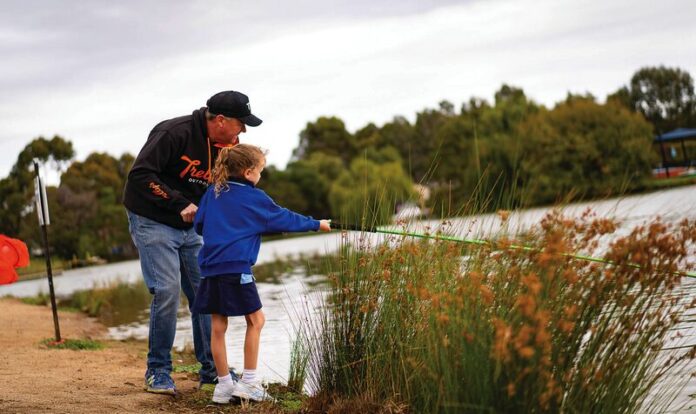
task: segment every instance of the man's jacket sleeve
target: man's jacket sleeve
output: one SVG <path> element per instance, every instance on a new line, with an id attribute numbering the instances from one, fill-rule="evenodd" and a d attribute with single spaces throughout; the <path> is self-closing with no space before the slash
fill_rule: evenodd
<path id="1" fill-rule="evenodd" d="M 178 152 L 175 141 L 169 137 L 167 131 L 152 131 L 145 145 L 136 159 L 128 176 L 131 188 L 141 198 L 161 208 L 179 213 L 191 203 L 179 192 L 166 185 L 160 178 L 160 174 L 166 169 L 171 157 L 176 157 Z"/>

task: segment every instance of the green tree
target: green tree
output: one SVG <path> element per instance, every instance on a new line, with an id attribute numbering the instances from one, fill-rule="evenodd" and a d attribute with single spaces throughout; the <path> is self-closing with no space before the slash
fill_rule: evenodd
<path id="1" fill-rule="evenodd" d="M 300 134 L 300 141 L 298 146 L 293 152 L 293 160 L 302 160 L 307 158 L 316 152 L 321 152 L 341 158 L 346 166 L 355 154 L 356 148 L 353 136 L 346 130 L 344 122 L 340 119 L 336 117 L 319 117 L 316 122 L 309 122 Z"/>
<path id="2" fill-rule="evenodd" d="M 278 168 L 272 165 L 265 168 L 262 174 L 262 178 L 259 183 L 259 188 L 263 189 L 277 204 L 297 212 L 303 213 L 307 211 L 308 203 L 298 185 L 291 180 L 287 171 L 276 169 Z"/>
<path id="3" fill-rule="evenodd" d="M 380 133 L 380 129 L 373 123 L 369 123 L 368 125 L 358 130 L 354 135 L 354 140 L 356 148 L 358 152 L 367 148 L 371 147 L 378 148 L 383 146 L 382 138 Z"/>
<path id="4" fill-rule="evenodd" d="M 495 93 L 495 106 L 486 112 L 485 106 L 477 111 L 489 114 L 490 120 L 484 124 L 489 125 L 489 129 L 494 129 L 496 133 L 501 132 L 512 133 L 520 122 L 524 120 L 531 114 L 538 112 L 539 106 L 533 101 L 529 100 L 522 89 L 509 85 L 503 84 L 499 90 Z"/>
<path id="5" fill-rule="evenodd" d="M 436 165 L 429 181 L 432 192 L 432 204 L 434 212 L 444 215 L 468 213 L 500 207 L 510 208 L 518 204 L 512 196 L 518 181 L 517 171 L 519 167 L 521 144 L 516 132 L 518 125 L 531 115 L 539 111 L 540 107 L 526 97 L 522 89 L 504 84 L 495 94 L 495 105 L 491 106 L 486 100 L 473 98 L 462 106 L 461 112 L 458 116 L 448 118 L 436 132 L 435 141 L 439 142 L 442 148 L 436 159 Z"/>
<path id="6" fill-rule="evenodd" d="M 122 193 L 127 175 L 124 174 L 124 166 L 121 161 L 106 153 L 100 153 L 96 152 L 91 154 L 82 162 L 73 162 L 61 177 L 61 186 L 67 186 L 74 192 L 94 192 L 98 194 L 104 189 L 109 189 L 114 196 L 114 204 L 121 204 Z"/>
<path id="7" fill-rule="evenodd" d="M 335 217 L 350 223 L 357 223 L 364 222 L 371 225 L 388 223 L 394 213 L 394 209 L 397 204 L 405 201 L 414 199 L 413 183 L 403 169 L 400 159 L 384 163 L 378 163 L 365 157 L 358 157 L 352 161 L 349 169 L 341 173 L 337 179 L 332 183 L 329 195 L 330 204 Z M 375 151 L 372 156 L 384 159 L 388 159 L 397 155 L 395 149 L 386 149 L 386 154 L 380 151 Z"/>
<path id="8" fill-rule="evenodd" d="M 310 215 L 316 218 L 327 218 L 330 214 L 330 208 L 328 204 L 328 192 L 330 183 L 321 176 L 320 172 L 307 161 L 302 160 L 289 164 L 286 169 L 288 181 L 294 185 L 301 196 L 305 206 L 299 211 L 305 214 Z"/>
<path id="9" fill-rule="evenodd" d="M 335 156 L 325 154 L 321 152 L 312 153 L 308 159 L 296 161 L 289 163 L 285 171 L 280 171 L 272 165 L 269 170 L 264 170 L 264 177 L 260 185 L 278 204 L 304 214 L 310 215 L 316 218 L 332 218 L 332 213 L 328 198 L 329 190 L 333 181 L 345 170 L 342 160 Z"/>
<path id="10" fill-rule="evenodd" d="M 317 171 L 324 180 L 329 183 L 337 179 L 340 174 L 346 169 L 342 162 L 341 158 L 319 152 L 311 155 L 305 162 Z"/>
<path id="11" fill-rule="evenodd" d="M 624 87 L 608 97 L 608 100 L 621 103 L 642 114 L 654 127 L 657 134 L 668 132 L 679 127 L 696 126 L 696 96 L 694 92 L 694 84 L 692 76 L 686 71 L 679 68 L 671 68 L 663 66 L 657 67 L 644 67 L 635 72 L 628 87 Z"/>
<path id="12" fill-rule="evenodd" d="M 412 140 L 405 142 L 407 152 L 409 160 L 410 174 L 413 180 L 417 182 L 427 182 L 432 174 L 439 156 L 448 149 L 443 149 L 442 142 L 438 141 L 436 137 L 438 131 L 447 121 L 453 117 L 450 107 L 446 106 L 438 110 L 427 109 L 421 112 L 417 113 L 414 128 L 414 134 L 408 137 Z"/>
<path id="13" fill-rule="evenodd" d="M 134 251 L 128 230 L 127 218 L 121 203 L 121 199 L 127 171 L 133 159 L 132 155 L 124 154 L 118 159 L 106 153 L 91 153 L 83 162 L 73 162 L 61 176 L 61 183 L 58 189 L 50 189 L 48 195 L 49 209 L 51 213 L 51 231 L 50 241 L 53 252 L 68 260 L 74 257 L 83 258 L 89 255 L 96 255 L 109 259 L 133 257 Z M 37 225 L 25 226 L 24 238 L 40 246 L 40 236 Z M 28 219 L 32 222 L 36 220 L 32 214 Z"/>
<path id="14" fill-rule="evenodd" d="M 31 207 L 33 201 L 34 189 L 33 181 L 35 174 L 33 166 L 33 160 L 37 160 L 43 165 L 50 163 L 58 170 L 62 169 L 65 164 L 73 158 L 74 154 L 72 143 L 57 135 L 50 140 L 40 137 L 33 140 L 20 152 L 17 159 L 8 176 L 0 181 L 0 233 L 16 237 L 22 232 L 21 225 L 23 217 L 30 213 L 35 214 Z"/>
<path id="15" fill-rule="evenodd" d="M 391 122 L 387 123 L 380 128 L 379 133 L 380 138 L 378 148 L 385 146 L 390 146 L 397 149 L 401 157 L 404 170 L 408 172 L 414 181 L 416 179 L 412 172 L 412 150 L 417 150 L 418 145 L 418 141 L 415 129 L 406 118 L 397 115 Z"/>
<path id="16" fill-rule="evenodd" d="M 477 151 L 474 131 L 475 125 L 473 118 L 469 116 L 464 116 L 448 119 L 438 130 L 434 139 L 441 143 L 444 150 L 440 151 L 436 158 L 436 165 L 429 181 L 430 186 L 434 189 L 433 198 L 436 205 L 435 210 L 444 215 L 449 215 L 453 213 L 451 209 L 468 199 L 478 180 L 478 170 L 477 166 L 480 155 Z"/>
<path id="17" fill-rule="evenodd" d="M 651 127 L 643 118 L 612 102 L 600 105 L 588 99 L 573 99 L 557 105 L 552 111 L 542 111 L 528 119 L 520 125 L 519 132 L 523 146 L 523 156 L 520 166 L 520 173 L 525 186 L 525 191 L 534 204 L 553 202 L 574 191 L 585 196 L 595 196 L 621 192 L 642 185 L 642 180 L 650 177 L 654 156 L 651 147 L 652 138 Z"/>

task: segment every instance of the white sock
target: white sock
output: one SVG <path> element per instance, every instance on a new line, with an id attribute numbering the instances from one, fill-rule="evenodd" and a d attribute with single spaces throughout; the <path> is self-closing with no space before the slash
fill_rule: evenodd
<path id="1" fill-rule="evenodd" d="M 233 383 L 232 382 L 232 378 L 230 373 L 226 374 L 228 375 L 222 377 L 218 377 L 218 383 L 223 384 Z"/>
<path id="2" fill-rule="evenodd" d="M 242 377 L 242 381 L 246 383 L 254 383 L 256 379 L 256 370 L 250 370 L 244 369 Z"/>

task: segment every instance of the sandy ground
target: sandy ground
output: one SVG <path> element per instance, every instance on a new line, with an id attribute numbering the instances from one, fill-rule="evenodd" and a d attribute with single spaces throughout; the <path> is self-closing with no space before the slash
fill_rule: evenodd
<path id="1" fill-rule="evenodd" d="M 105 341 L 106 349 L 87 351 L 48 349 L 40 341 L 55 335 L 50 307 L 28 305 L 16 300 L 2 298 L 0 302 L 0 413 L 86 413 L 103 412 L 136 413 L 191 412 L 171 397 L 146 393 L 143 389 L 143 377 L 146 353 L 146 343 Z M 107 330 L 100 324 L 80 313 L 59 312 L 59 318 L 62 337 L 73 339 L 102 339 Z M 195 393 L 198 383 L 182 374 L 172 374 L 180 394 Z"/>

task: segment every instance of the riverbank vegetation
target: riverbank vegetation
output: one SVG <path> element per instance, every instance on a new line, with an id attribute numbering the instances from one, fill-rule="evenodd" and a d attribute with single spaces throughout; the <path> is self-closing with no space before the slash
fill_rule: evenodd
<path id="1" fill-rule="evenodd" d="M 315 393 L 306 404 L 310 412 L 343 412 L 360 407 L 366 412 L 384 411 L 444 413 L 481 412 L 610 412 L 617 413 L 662 412 L 691 377 L 696 348 L 681 341 L 677 327 L 696 306 L 696 299 L 681 287 L 682 277 L 675 271 L 687 269 L 686 258 L 696 253 L 696 223 L 688 220 L 674 226 L 655 220 L 620 236 L 613 221 L 587 215 L 572 220 L 556 212 L 546 216 L 539 226 L 513 239 L 501 237 L 493 245 L 472 247 L 446 241 L 414 240 L 395 236 L 380 246 L 372 246 L 360 239 L 342 249 L 338 263 L 329 276 L 330 286 L 317 316 L 309 315 L 299 329 L 297 351 L 304 366 L 293 365 L 296 378 L 306 378 L 306 385 Z M 613 265 L 594 263 L 564 256 L 562 252 L 602 253 Z M 528 245 L 532 249 L 510 249 L 510 245 Z M 439 231 L 445 233 L 456 230 L 444 225 Z"/>
<path id="2" fill-rule="evenodd" d="M 34 257 L 30 259 L 30 264 L 26 267 L 16 269 L 21 281 L 22 280 L 30 280 L 45 277 L 47 273 L 46 266 L 46 260 L 42 257 Z M 65 269 L 69 268 L 69 263 L 59 258 L 53 257 L 51 260 L 51 267 L 54 275 L 60 274 Z"/>
<path id="3" fill-rule="evenodd" d="M 380 126 L 370 123 L 350 133 L 339 116 L 323 116 L 306 124 L 289 165 L 283 170 L 269 165 L 260 184 L 279 204 L 315 217 L 340 217 L 357 223 L 365 199 L 393 200 L 395 204 L 377 203 L 372 215 L 384 224 L 391 219 L 396 204 L 413 202 L 436 217 L 448 217 L 458 213 L 451 208 L 475 200 L 497 199 L 514 208 L 550 204 L 559 200 L 596 198 L 662 187 L 651 179 L 651 170 L 660 161 L 652 146 L 654 135 L 672 128 L 696 126 L 696 96 L 691 75 L 682 69 L 661 67 L 641 68 L 628 83 L 602 101 L 589 93 L 569 95 L 549 109 L 533 100 L 520 88 L 504 84 L 494 94 L 493 102 L 473 96 L 458 107 L 446 101 L 416 113 L 412 121 L 401 115 Z M 33 206 L 33 159 L 37 159 L 60 174 L 60 185 L 47 188 L 51 215 L 50 242 L 53 254 L 67 261 L 97 256 L 112 261 L 136 257 L 122 203 L 122 190 L 134 157 L 127 153 L 117 157 L 106 153 L 91 153 L 82 161 L 76 161 L 71 141 L 56 135 L 52 139 L 36 138 L 23 149 L 8 176 L 0 180 L 0 233 L 25 240 L 33 252 L 40 254 L 43 246 Z M 673 181 L 669 185 L 688 184 L 688 181 Z"/>
<path id="4" fill-rule="evenodd" d="M 693 292 L 684 291 L 680 275 L 671 272 L 688 269 L 685 259 L 696 254 L 696 222 L 688 221 L 673 225 L 656 220 L 619 235 L 613 221 L 590 214 L 572 220 L 555 211 L 531 230 L 511 238 L 501 236 L 488 246 L 471 246 L 450 241 L 420 240 L 393 235 L 380 245 L 371 245 L 362 235 L 353 239 L 347 233 L 340 254 L 325 258 L 314 256 L 291 259 L 282 258 L 254 269 L 259 279 L 273 283 L 279 275 L 297 272 L 329 275 L 319 288 L 323 291 L 298 327 L 287 386 L 273 385 L 282 402 L 266 408 L 272 411 L 347 412 L 358 407 L 367 412 L 662 412 L 689 379 L 696 349 L 678 337 L 686 315 L 696 308 Z M 149 294 L 143 283 L 132 286 L 120 284 L 78 293 L 61 302 L 104 320 L 116 309 L 147 309 Z M 203 390 L 180 400 L 179 405 L 202 408 L 209 403 L 210 392 Z M 565 257 L 562 252 L 574 252 L 604 257 L 612 266 Z M 178 372 L 195 373 L 194 360 L 174 355 Z M 456 234 L 462 231 L 445 222 L 431 234 Z M 511 245 L 527 245 L 531 249 L 510 249 Z M 132 301 L 139 297 L 143 302 L 133 305 L 119 300 Z M 240 407 L 228 407 L 224 410 L 235 413 Z M 302 395 L 308 388 L 314 395 Z"/>
<path id="5" fill-rule="evenodd" d="M 151 296 L 143 281 L 131 284 L 119 281 L 105 285 L 92 287 L 88 289 L 77 291 L 66 297 L 57 297 L 57 305 L 60 310 L 82 312 L 89 316 L 97 318 L 102 323 L 107 326 L 114 326 L 138 321 L 140 317 L 149 307 Z M 21 298 L 22 302 L 29 304 L 43 306 L 50 306 L 50 297 L 48 293 L 41 292 L 36 296 Z"/>

